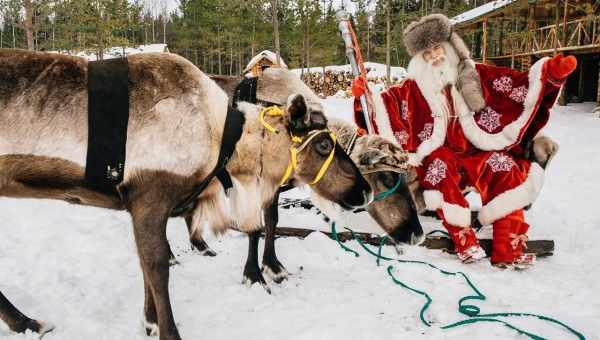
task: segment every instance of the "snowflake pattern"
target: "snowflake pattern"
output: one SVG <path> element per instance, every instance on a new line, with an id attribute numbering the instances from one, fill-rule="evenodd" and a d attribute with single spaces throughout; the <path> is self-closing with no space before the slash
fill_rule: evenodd
<path id="1" fill-rule="evenodd" d="M 432 135 L 433 129 L 433 124 L 429 123 L 427 123 L 426 125 L 425 123 L 423 130 L 417 135 L 420 140 L 423 141 L 430 139 Z"/>
<path id="2" fill-rule="evenodd" d="M 506 172 L 511 171 L 512 167 L 516 165 L 512 158 L 507 155 L 500 153 L 494 152 L 488 159 L 486 162 L 490 167 L 494 173 L 502 171 Z"/>
<path id="3" fill-rule="evenodd" d="M 398 143 L 402 146 L 407 144 L 409 138 L 409 134 L 404 130 L 400 130 L 402 131 L 398 131 L 394 132 L 394 135 Z"/>
<path id="4" fill-rule="evenodd" d="M 513 82 L 511 78 L 507 76 L 503 76 L 499 78 L 498 78 L 493 81 L 493 88 L 498 92 L 506 93 L 510 93 L 512 90 Z"/>
<path id="5" fill-rule="evenodd" d="M 528 89 L 524 86 L 519 86 L 521 87 L 514 88 L 511 93 L 509 97 L 514 101 L 518 103 L 523 103 L 528 93 Z"/>
<path id="6" fill-rule="evenodd" d="M 404 121 L 408 121 L 408 106 L 407 102 L 403 100 L 401 103 L 401 117 Z"/>
<path id="7" fill-rule="evenodd" d="M 429 166 L 424 180 L 435 186 L 445 178 L 446 178 L 446 173 L 447 167 L 446 163 L 438 158 L 436 158 Z"/>
<path id="8" fill-rule="evenodd" d="M 486 107 L 481 113 L 479 118 L 478 123 L 481 126 L 486 130 L 491 133 L 499 127 L 501 126 L 500 119 L 502 115 L 489 107 Z"/>

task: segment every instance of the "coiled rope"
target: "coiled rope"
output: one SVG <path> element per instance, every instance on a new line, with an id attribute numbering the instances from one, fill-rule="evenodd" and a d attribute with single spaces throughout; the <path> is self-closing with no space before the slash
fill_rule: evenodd
<path id="1" fill-rule="evenodd" d="M 487 322 L 500 323 L 509 328 L 534 340 L 545 340 L 546 338 L 532 333 L 517 327 L 506 321 L 497 318 L 499 317 L 534 317 L 541 320 L 553 323 L 560 326 L 581 340 L 587 339 L 582 334 L 571 327 L 560 321 L 543 315 L 529 313 L 509 312 L 505 312 L 482 314 L 480 308 L 475 305 L 465 303 L 470 300 L 485 301 L 486 297 L 476 286 L 464 272 L 453 272 L 442 269 L 428 262 L 423 261 L 395 259 L 381 255 L 383 246 L 389 238 L 386 236 L 381 239 L 377 252 L 375 252 L 364 244 L 355 234 L 353 230 L 346 228 L 351 234 L 352 239 L 356 240 L 359 244 L 367 253 L 376 258 L 377 267 L 381 261 L 394 261 L 403 264 L 415 264 L 427 266 L 438 271 L 443 274 L 449 276 L 458 276 L 462 277 L 475 294 L 461 297 L 458 303 L 458 311 L 469 318 L 440 327 L 443 330 L 481 322 Z M 419 316 L 422 323 L 428 327 L 433 326 L 426 318 L 426 313 L 433 300 L 427 292 L 410 286 L 396 278 L 393 273 L 394 265 L 388 265 L 387 272 L 394 283 L 416 294 L 423 296 L 426 301 L 420 309 Z M 336 231 L 335 222 L 331 224 L 331 232 L 334 238 L 341 248 L 348 252 L 352 252 L 356 258 L 360 256 L 358 252 L 346 246 L 340 241 Z"/>

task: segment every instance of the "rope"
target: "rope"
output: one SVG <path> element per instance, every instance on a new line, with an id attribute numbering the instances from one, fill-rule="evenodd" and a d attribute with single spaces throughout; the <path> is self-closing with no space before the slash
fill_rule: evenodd
<path id="1" fill-rule="evenodd" d="M 442 269 L 428 262 L 422 261 L 395 259 L 381 255 L 383 246 L 389 238 L 386 236 L 381 239 L 377 252 L 375 252 L 364 244 L 356 235 L 352 229 L 345 228 L 366 252 L 376 258 L 376 262 L 379 267 L 381 260 L 388 261 L 394 261 L 404 264 L 415 264 L 424 265 L 436 270 L 445 275 L 462 277 L 475 294 L 461 297 L 458 304 L 458 311 L 470 318 L 439 327 L 444 330 L 481 322 L 487 322 L 500 323 L 513 330 L 534 340 L 545 340 L 546 338 L 529 332 L 519 328 L 503 320 L 497 319 L 499 317 L 533 317 L 559 325 L 581 340 L 587 339 L 582 334 L 564 323 L 558 320 L 542 315 L 529 313 L 509 312 L 500 312 L 496 313 L 480 314 L 480 307 L 464 303 L 470 300 L 486 301 L 486 297 L 476 286 L 464 272 L 453 272 Z M 421 322 L 428 327 L 431 327 L 431 323 L 425 317 L 427 311 L 433 300 L 430 295 L 426 292 L 410 286 L 396 278 L 393 273 L 394 267 L 390 264 L 387 268 L 388 274 L 394 283 L 412 292 L 422 296 L 427 300 L 421 308 L 419 314 Z M 337 242 L 345 251 L 354 253 L 355 257 L 359 257 L 359 253 L 342 244 L 337 235 L 335 224 L 333 221 L 331 231 L 334 238 Z"/>
<path id="2" fill-rule="evenodd" d="M 398 179 L 394 187 L 386 191 L 379 193 L 375 196 L 374 201 L 378 201 L 382 200 L 386 198 L 390 195 L 394 193 L 400 186 L 402 182 L 402 176 L 398 176 Z"/>

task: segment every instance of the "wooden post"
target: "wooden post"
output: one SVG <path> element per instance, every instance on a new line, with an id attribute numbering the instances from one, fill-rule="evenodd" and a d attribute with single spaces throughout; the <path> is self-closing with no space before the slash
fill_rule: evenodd
<path id="1" fill-rule="evenodd" d="M 567 31 L 567 25 L 568 5 L 568 0 L 564 0 L 564 6 L 563 21 L 562 40 L 561 38 L 562 46 L 562 47 L 566 47 Z"/>
<path id="2" fill-rule="evenodd" d="M 281 66 L 280 45 L 279 33 L 278 12 L 278 0 L 273 0 L 271 1 L 272 11 L 272 18 L 274 34 L 274 46 L 276 50 L 277 60 L 277 64 Z"/>
<path id="3" fill-rule="evenodd" d="M 487 39 L 488 41 L 487 32 L 487 18 L 485 18 L 483 22 L 483 42 L 482 59 L 482 63 L 485 64 L 486 64 L 487 58 Z"/>
<path id="4" fill-rule="evenodd" d="M 559 36 L 558 37 L 559 31 L 559 16 L 560 0 L 556 0 L 555 19 L 555 32 L 554 51 L 554 55 L 558 54 Z"/>

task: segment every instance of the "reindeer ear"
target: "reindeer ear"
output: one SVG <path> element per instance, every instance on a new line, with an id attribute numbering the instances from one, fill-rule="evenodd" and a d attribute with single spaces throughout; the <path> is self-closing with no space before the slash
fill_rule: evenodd
<path id="1" fill-rule="evenodd" d="M 287 104 L 287 112 L 289 116 L 289 124 L 290 128 L 293 132 L 295 131 L 308 129 L 310 121 L 310 115 L 308 111 L 308 106 L 306 100 L 303 95 L 299 94 L 293 94 L 288 97 Z"/>

